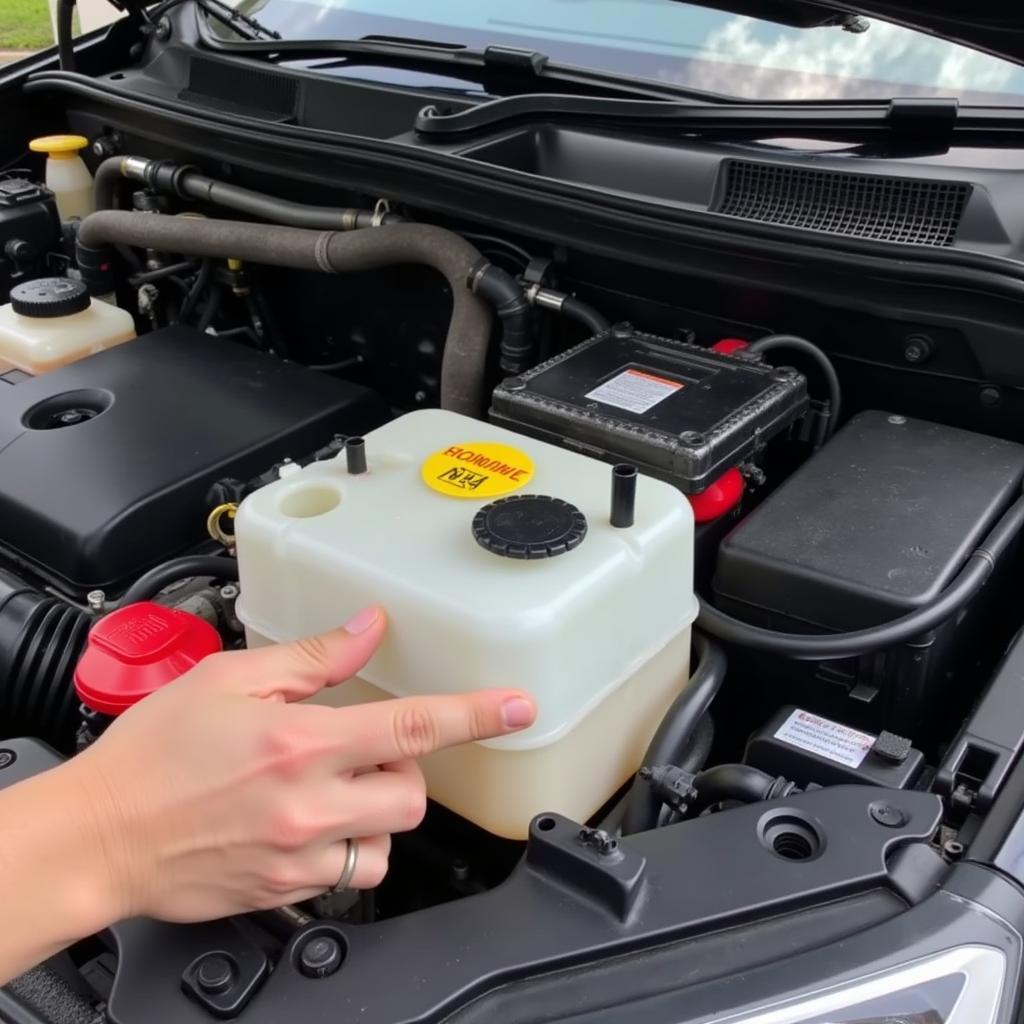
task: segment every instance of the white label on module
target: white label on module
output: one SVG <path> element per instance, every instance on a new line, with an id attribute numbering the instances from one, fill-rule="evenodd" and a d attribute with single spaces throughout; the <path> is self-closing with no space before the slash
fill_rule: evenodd
<path id="1" fill-rule="evenodd" d="M 634 413 L 641 414 L 684 387 L 681 383 L 633 369 L 628 369 L 605 382 L 584 396 L 589 399 Z"/>
<path id="2" fill-rule="evenodd" d="M 790 745 L 851 768 L 859 768 L 877 739 L 874 735 L 862 732 L 802 710 L 793 711 L 776 732 L 774 737 Z"/>

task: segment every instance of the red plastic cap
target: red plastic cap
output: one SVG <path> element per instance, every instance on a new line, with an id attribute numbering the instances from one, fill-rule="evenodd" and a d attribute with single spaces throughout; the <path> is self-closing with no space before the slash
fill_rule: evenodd
<path id="1" fill-rule="evenodd" d="M 736 338 L 726 338 L 720 340 L 710 347 L 714 351 L 723 354 L 730 355 L 749 347 L 749 342 Z"/>
<path id="2" fill-rule="evenodd" d="M 96 712 L 116 716 L 156 690 L 182 675 L 204 658 L 223 649 L 221 637 L 215 628 L 195 615 L 149 602 L 140 602 L 119 609 L 104 617 L 91 629 L 85 650 L 76 667 L 74 681 L 77 693 L 83 704 Z"/>
<path id="3" fill-rule="evenodd" d="M 744 478 L 737 468 L 732 468 L 711 484 L 702 492 L 688 496 L 697 523 L 710 522 L 720 517 L 735 507 L 741 499 L 744 492 Z"/>

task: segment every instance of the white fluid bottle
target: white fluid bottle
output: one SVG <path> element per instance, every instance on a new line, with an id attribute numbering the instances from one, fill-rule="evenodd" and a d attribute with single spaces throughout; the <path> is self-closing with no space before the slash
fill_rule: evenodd
<path id="1" fill-rule="evenodd" d="M 54 194 L 61 221 L 85 217 L 94 211 L 93 178 L 78 152 L 88 146 L 88 141 L 84 136 L 70 135 L 54 135 L 35 139 L 30 142 L 30 149 L 34 152 L 47 154 L 45 183 Z"/>

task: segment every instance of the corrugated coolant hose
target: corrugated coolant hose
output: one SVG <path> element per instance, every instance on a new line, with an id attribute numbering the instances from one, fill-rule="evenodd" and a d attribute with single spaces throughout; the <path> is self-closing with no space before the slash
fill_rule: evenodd
<path id="1" fill-rule="evenodd" d="M 436 269 L 448 280 L 452 295 L 452 310 L 442 362 L 441 407 L 472 416 L 481 416 L 485 405 L 485 370 L 492 323 L 491 307 L 468 288 L 471 271 L 481 263 L 481 253 L 458 235 L 441 228 L 418 224 L 394 224 L 370 231 L 344 233 L 221 220 L 146 215 L 106 209 L 84 218 L 78 231 L 78 262 L 83 271 L 104 264 L 108 245 L 122 244 L 172 253 L 226 259 L 233 258 L 266 265 L 334 273 L 374 269 L 401 264 L 422 264 Z"/>

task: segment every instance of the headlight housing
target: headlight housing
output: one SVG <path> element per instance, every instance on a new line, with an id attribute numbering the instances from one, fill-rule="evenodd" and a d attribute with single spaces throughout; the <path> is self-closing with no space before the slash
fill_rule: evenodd
<path id="1" fill-rule="evenodd" d="M 1004 991 L 1007 971 L 1006 957 L 1003 951 L 990 946 L 970 945 L 952 949 L 848 983 L 741 1015 L 722 1018 L 720 1024 L 993 1024 L 997 1019 Z"/>

